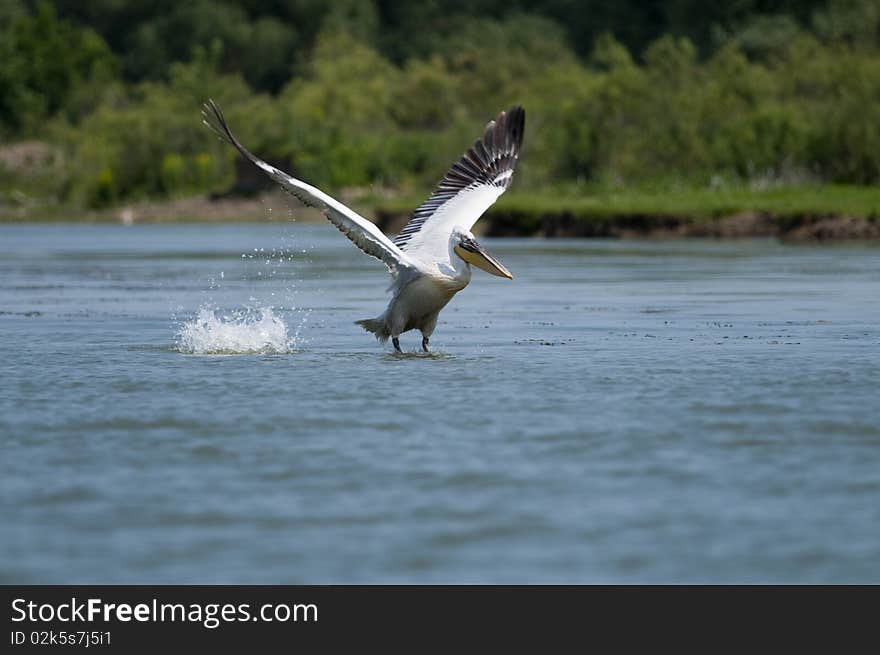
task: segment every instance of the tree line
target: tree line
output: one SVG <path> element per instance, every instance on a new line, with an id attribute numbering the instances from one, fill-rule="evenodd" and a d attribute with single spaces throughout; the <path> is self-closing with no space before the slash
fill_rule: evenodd
<path id="1" fill-rule="evenodd" d="M 135 198 L 172 196 L 222 190 L 232 183 L 235 156 L 200 125 L 199 106 L 209 96 L 222 105 L 234 130 L 251 149 L 321 186 L 419 189 L 433 183 L 497 111 L 517 102 L 527 107 L 527 149 L 517 179 L 522 188 L 588 183 L 600 185 L 782 183 L 836 182 L 871 185 L 880 179 L 880 0 L 707 3 L 678 0 L 666 2 L 473 1 L 453 12 L 445 2 L 319 2 L 312 0 L 242 2 L 98 0 L 87 3 L 6 1 L 0 10 L 0 136 L 6 144 L 35 139 L 52 147 L 42 176 L 0 167 L 0 184 L 80 204 L 100 206 Z"/>

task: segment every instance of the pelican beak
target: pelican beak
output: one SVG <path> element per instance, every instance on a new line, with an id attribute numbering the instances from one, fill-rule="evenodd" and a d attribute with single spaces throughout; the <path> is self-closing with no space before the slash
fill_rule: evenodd
<path id="1" fill-rule="evenodd" d="M 454 249 L 457 255 L 467 262 L 493 275 L 513 279 L 512 274 L 496 259 L 491 255 L 479 244 L 473 239 L 461 239 L 459 244 Z"/>

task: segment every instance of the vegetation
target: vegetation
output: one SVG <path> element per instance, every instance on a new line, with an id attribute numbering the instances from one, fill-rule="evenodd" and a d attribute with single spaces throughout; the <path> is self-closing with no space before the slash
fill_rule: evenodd
<path id="1" fill-rule="evenodd" d="M 98 0 L 89 3 L 3 0 L 0 14 L 0 205 L 40 201 L 96 208 L 150 198 L 168 198 L 228 190 L 235 177 L 235 155 L 200 125 L 199 106 L 210 96 L 222 106 L 239 137 L 255 151 L 325 188 L 393 189 L 404 198 L 418 198 L 475 136 L 475 127 L 515 101 L 527 106 L 527 147 L 510 203 L 618 206 L 703 212 L 797 204 L 799 209 L 874 215 L 880 171 L 880 0 L 845 0 L 714 3 L 672 1 L 476 0 L 450 13 L 447 3 L 355 0 L 321 4 L 313 0 L 154 2 Z M 17 154 L 36 142 L 44 153 L 23 163 Z"/>
<path id="2" fill-rule="evenodd" d="M 688 217 L 707 220 L 745 212 L 760 212 L 785 217 L 835 215 L 880 220 L 880 193 L 872 187 L 837 185 L 777 186 L 769 188 L 731 187 L 720 189 L 683 187 L 673 188 L 638 188 L 616 189 L 600 186 L 555 188 L 553 192 L 513 190 L 501 197 L 492 210 L 502 214 L 515 214 L 535 220 L 546 214 L 566 213 L 577 219 L 586 220 L 623 215 L 668 216 Z M 381 211 L 388 214 L 404 214 L 425 199 L 414 195 L 387 201 L 375 201 Z"/>

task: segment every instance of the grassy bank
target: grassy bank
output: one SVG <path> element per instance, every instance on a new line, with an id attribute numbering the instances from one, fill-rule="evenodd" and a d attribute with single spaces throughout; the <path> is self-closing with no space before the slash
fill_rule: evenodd
<path id="1" fill-rule="evenodd" d="M 707 218 L 718 217 L 744 211 L 758 211 L 789 215 L 808 213 L 820 213 L 869 217 L 880 214 L 880 188 L 853 186 L 808 186 L 804 187 L 780 187 L 763 190 L 742 188 L 721 190 L 703 189 L 610 191 L 602 190 L 577 192 L 572 190 L 540 195 L 511 193 L 508 197 L 502 197 L 498 205 L 500 210 L 514 210 L 538 214 L 551 212 L 562 208 L 586 216 L 642 213 L 648 214 L 683 215 Z"/>
<path id="2" fill-rule="evenodd" d="M 536 193 L 513 190 L 501 197 L 474 229 L 479 233 L 495 236 L 595 237 L 638 237 L 701 236 L 729 237 L 774 236 L 791 239 L 880 239 L 880 189 L 874 187 L 818 185 L 797 187 L 701 189 L 688 188 L 618 189 L 570 186 Z M 323 220 L 316 211 L 302 208 L 294 198 L 278 190 L 250 198 L 211 199 L 205 195 L 166 201 L 144 201 L 101 210 L 88 211 L 65 205 L 20 207 L 13 211 L 0 211 L 0 222 L 114 222 L 131 223 L 202 222 L 206 223 L 284 220 L 310 221 Z M 393 197 L 379 197 L 366 192 L 341 194 L 339 198 L 378 224 L 386 233 L 396 233 L 405 224 L 414 208 L 430 194 L 427 189 Z"/>
<path id="3" fill-rule="evenodd" d="M 779 236 L 795 238 L 880 238 L 880 188 L 859 186 L 818 185 L 797 187 L 702 189 L 683 188 L 614 190 L 586 187 L 572 187 L 532 194 L 513 191 L 503 196 L 480 223 L 480 232 L 498 236 L 722 236 Z M 418 200 L 401 198 L 379 204 L 376 211 L 376 221 L 385 231 L 394 232 L 399 229 Z"/>

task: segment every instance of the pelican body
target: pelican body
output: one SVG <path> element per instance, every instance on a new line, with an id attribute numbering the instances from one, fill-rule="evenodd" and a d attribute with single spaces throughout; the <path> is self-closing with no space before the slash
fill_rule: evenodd
<path id="1" fill-rule="evenodd" d="M 411 330 L 419 330 L 422 335 L 422 349 L 426 352 L 440 312 L 456 294 L 470 284 L 472 265 L 497 276 L 512 279 L 511 273 L 476 240 L 471 230 L 478 219 L 510 185 L 521 147 L 524 129 L 524 110 L 518 105 L 501 114 L 486 126 L 484 134 L 447 172 L 430 197 L 415 210 L 409 221 L 392 241 L 373 223 L 318 189 L 281 171 L 255 156 L 242 146 L 232 134 L 219 107 L 210 99 L 203 109 L 204 122 L 224 140 L 238 149 L 240 153 L 304 203 L 317 208 L 361 250 L 385 263 L 392 277 L 392 297 L 385 311 L 375 318 L 356 322 L 383 342 L 391 338 L 395 349 L 400 353 L 399 335 Z"/>

